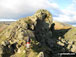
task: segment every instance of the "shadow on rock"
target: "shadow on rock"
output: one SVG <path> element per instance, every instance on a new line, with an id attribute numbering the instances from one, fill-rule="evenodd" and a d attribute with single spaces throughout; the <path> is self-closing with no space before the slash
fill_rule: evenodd
<path id="1" fill-rule="evenodd" d="M 3 46 L 3 52 L 2 57 L 9 57 L 14 54 L 15 54 L 16 50 L 17 52 L 17 46 L 16 48 L 17 43 L 15 43 L 11 45 L 9 44 L 8 44 L 5 46 Z"/>
<path id="2" fill-rule="evenodd" d="M 51 41 L 53 41 L 53 44 L 55 46 L 51 47 L 52 51 L 53 51 L 53 56 L 52 57 L 72 57 L 72 56 L 75 57 L 76 55 L 74 55 L 74 56 L 69 53 L 74 53 L 72 52 L 67 48 L 70 45 L 68 40 L 65 40 L 65 37 L 64 36 L 72 28 L 69 28 L 69 29 L 54 30 L 53 32 L 52 38 Z M 68 52 L 70 55 L 67 55 Z M 65 53 L 65 55 L 61 53 Z M 62 56 L 60 54 L 62 54 Z M 64 55 L 64 56 L 63 55 Z"/>

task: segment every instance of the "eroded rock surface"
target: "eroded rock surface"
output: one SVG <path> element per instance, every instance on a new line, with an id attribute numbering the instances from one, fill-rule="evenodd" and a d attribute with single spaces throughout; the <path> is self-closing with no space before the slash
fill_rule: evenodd
<path id="1" fill-rule="evenodd" d="M 47 47 L 48 49 L 47 50 L 48 52 L 49 48 L 47 45 L 47 43 L 50 47 L 50 43 L 49 40 L 52 36 L 52 33 L 50 29 L 51 28 L 52 20 L 52 16 L 51 15 L 47 10 L 41 9 L 42 10 L 38 10 L 33 16 L 31 16 L 24 18 L 17 20 L 19 21 L 14 22 L 6 28 L 7 29 L 3 31 L 0 36 L 0 45 L 2 45 L 3 49 L 0 49 L 4 51 L 2 52 L 4 53 L 0 52 L 0 55 L 3 57 L 13 57 L 11 56 L 20 57 L 25 56 L 26 57 L 26 56 L 30 57 L 30 54 L 32 54 L 32 56 L 33 57 L 33 56 L 36 57 L 37 54 L 42 51 L 43 52 L 47 51 L 46 50 L 47 49 L 43 47 Z M 26 43 L 26 40 L 29 36 L 31 39 L 31 48 L 27 50 L 26 45 L 25 47 Z M 17 55 L 18 53 L 22 55 L 19 56 Z"/>

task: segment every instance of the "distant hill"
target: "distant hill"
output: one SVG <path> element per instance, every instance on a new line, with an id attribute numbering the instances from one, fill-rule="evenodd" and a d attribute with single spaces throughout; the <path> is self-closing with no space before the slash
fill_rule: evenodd
<path id="1" fill-rule="evenodd" d="M 8 25 L 12 23 L 12 22 L 16 22 L 14 21 L 0 21 L 0 24 L 4 24 Z"/>
<path id="2" fill-rule="evenodd" d="M 57 30 L 62 29 L 68 29 L 73 27 L 73 26 L 68 24 L 56 21 L 53 21 L 54 24 L 55 22 L 55 27 L 53 27 Z"/>
<path id="3" fill-rule="evenodd" d="M 13 22 L 15 21 L 0 21 L 0 32 L 1 32 L 8 26 Z"/>

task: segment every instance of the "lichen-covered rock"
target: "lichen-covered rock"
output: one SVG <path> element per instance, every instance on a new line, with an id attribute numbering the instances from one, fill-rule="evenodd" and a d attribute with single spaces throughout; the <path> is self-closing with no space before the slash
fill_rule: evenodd
<path id="1" fill-rule="evenodd" d="M 0 57 L 3 53 L 3 48 L 4 47 L 0 46 Z"/>
<path id="2" fill-rule="evenodd" d="M 42 52 L 40 52 L 37 57 L 44 57 L 44 53 Z"/>
<path id="3" fill-rule="evenodd" d="M 48 52 L 49 50 L 49 46 L 48 48 L 47 43 L 50 47 L 50 43 L 49 39 L 51 39 L 52 35 L 52 33 L 50 29 L 51 28 L 52 20 L 52 16 L 48 11 L 44 9 L 42 9 L 38 10 L 33 16 L 25 17 L 27 18 L 22 18 L 15 22 L 14 22 L 10 25 L 1 33 L 0 38 L 0 45 L 4 46 L 3 47 L 2 52 L 3 50 L 3 55 L 2 56 L 11 57 L 15 56 L 13 57 L 28 57 L 26 56 L 31 57 L 35 57 L 40 53 L 38 52 L 42 52 L 41 51 L 45 53 L 47 49 Z M 26 46 L 26 42 L 27 38 L 30 38 L 31 40 L 31 45 L 30 49 L 27 49 Z"/>
<path id="4" fill-rule="evenodd" d="M 49 42 L 48 39 L 50 39 L 52 37 L 52 33 L 50 29 L 51 28 L 51 24 L 52 24 L 52 17 L 51 14 L 47 10 L 39 10 L 33 15 L 39 18 L 36 21 L 37 22 L 35 27 L 35 36 L 38 42 L 39 41 L 41 43 L 41 45 L 46 45 L 46 43 L 48 43 L 50 45 L 50 43 L 48 43 Z M 46 41 L 47 40 L 47 41 Z"/>
<path id="5" fill-rule="evenodd" d="M 45 24 L 46 22 L 49 26 L 50 28 L 53 21 L 52 16 L 53 15 L 49 14 L 51 13 L 46 10 L 42 9 L 38 10 L 34 15 L 35 16 L 40 20 L 45 21 Z"/>

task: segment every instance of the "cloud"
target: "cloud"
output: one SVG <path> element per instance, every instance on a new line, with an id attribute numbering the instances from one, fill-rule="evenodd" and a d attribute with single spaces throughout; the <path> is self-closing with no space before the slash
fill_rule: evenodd
<path id="1" fill-rule="evenodd" d="M 0 0 L 0 18 L 20 18 L 24 16 L 31 15 L 37 10 L 40 9 L 44 8 L 43 9 L 53 8 L 53 9 L 58 7 L 57 4 L 53 3 L 50 3 L 49 0 Z"/>
<path id="2" fill-rule="evenodd" d="M 14 19 L 0 19 L 0 21 L 17 21 Z"/>
<path id="3" fill-rule="evenodd" d="M 61 13 L 62 13 L 64 14 L 60 14 L 56 17 L 53 17 L 53 19 L 57 21 L 69 23 L 74 22 L 76 21 L 76 11 L 73 12 L 71 11 L 68 12 L 68 10 L 65 11 L 64 9 Z"/>
<path id="4" fill-rule="evenodd" d="M 76 21 L 76 0 L 73 0 L 72 3 L 73 4 L 71 4 L 64 9 L 62 9 L 58 6 L 60 5 L 55 2 L 51 2 L 53 1 L 57 1 L 55 0 L 0 0 L 0 20 L 1 20 L 5 19 L 3 20 L 8 19 L 9 20 L 14 19 L 18 19 L 24 17 L 29 16 L 35 13 L 38 9 L 43 9 L 41 8 L 49 10 L 52 14 L 53 15 L 53 19 L 58 21 L 63 22 L 72 23 Z"/>
<path id="5" fill-rule="evenodd" d="M 66 10 L 62 10 L 61 13 L 64 13 L 59 15 L 58 13 L 58 17 L 54 17 L 54 19 L 62 22 L 71 22 L 76 21 L 76 11 Z"/>
<path id="6" fill-rule="evenodd" d="M 71 4 L 64 9 L 57 8 L 56 10 L 53 10 L 57 13 L 54 14 L 58 16 L 53 17 L 53 19 L 61 22 L 65 22 L 71 24 L 73 23 L 76 24 L 75 22 L 76 20 L 76 0 L 73 0 L 72 4 Z M 57 11 L 58 10 L 59 14 L 55 11 Z"/>

